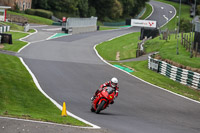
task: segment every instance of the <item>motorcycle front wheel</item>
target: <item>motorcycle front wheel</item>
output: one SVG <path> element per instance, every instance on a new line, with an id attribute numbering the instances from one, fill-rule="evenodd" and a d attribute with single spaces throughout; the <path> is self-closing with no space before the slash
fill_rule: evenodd
<path id="1" fill-rule="evenodd" d="M 97 114 L 99 114 L 102 109 L 103 109 L 104 105 L 106 102 L 104 101 L 103 100 L 97 108 L 96 113 Z"/>

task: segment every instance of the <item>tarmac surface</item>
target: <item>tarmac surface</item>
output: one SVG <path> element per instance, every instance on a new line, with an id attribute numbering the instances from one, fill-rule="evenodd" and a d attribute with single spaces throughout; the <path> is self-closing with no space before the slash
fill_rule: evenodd
<path id="1" fill-rule="evenodd" d="M 121 133 L 199 133 L 200 115 L 199 116 L 200 108 L 199 103 L 192 101 L 151 85 L 121 71 L 112 67 L 101 60 L 96 54 L 94 50 L 94 46 L 99 43 L 124 34 L 140 31 L 140 28 L 134 28 L 106 31 L 100 31 L 88 33 L 73 35 L 50 40 L 46 40 L 49 35 L 53 35 L 53 33 L 41 30 L 43 28 L 38 28 L 38 33 L 25 39 L 28 41 L 33 42 L 19 53 L 16 55 L 23 58 L 24 61 L 29 67 L 36 77 L 43 90 L 60 105 L 65 101 L 67 104 L 67 109 L 74 114 L 102 128 L 101 130 L 82 129 L 69 127 L 61 125 L 55 125 L 44 123 L 31 122 L 4 118 L 0 118 L 0 132 L 7 133 L 14 132 L 18 133 L 21 132 L 62 133 L 78 132 L 113 133 L 111 132 Z M 91 103 L 90 98 L 99 86 L 114 76 L 119 79 L 119 85 L 120 89 L 119 96 L 115 101 L 115 104 L 103 111 L 99 115 L 90 112 L 90 107 Z M 168 12 L 172 10 L 172 7 L 158 2 L 150 2 L 154 7 L 155 11 L 149 19 L 158 21 L 159 25 L 162 25 L 167 22 L 163 15 L 164 12 L 166 16 L 173 17 L 173 14 L 169 15 Z M 36 42 L 35 40 L 40 40 Z"/>

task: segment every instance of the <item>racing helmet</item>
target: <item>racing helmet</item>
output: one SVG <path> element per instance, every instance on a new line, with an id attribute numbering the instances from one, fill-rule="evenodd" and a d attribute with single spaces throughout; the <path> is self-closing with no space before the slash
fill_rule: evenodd
<path id="1" fill-rule="evenodd" d="M 118 79 L 114 77 L 111 79 L 111 85 L 112 87 L 116 87 L 118 83 Z"/>

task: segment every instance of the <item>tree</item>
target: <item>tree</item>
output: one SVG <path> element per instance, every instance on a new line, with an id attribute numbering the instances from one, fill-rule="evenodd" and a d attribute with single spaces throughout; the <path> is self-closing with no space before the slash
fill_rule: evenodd
<path id="1" fill-rule="evenodd" d="M 78 7 L 80 17 L 87 17 L 88 15 L 88 0 L 79 0 Z"/>
<path id="2" fill-rule="evenodd" d="M 106 17 L 110 15 L 112 7 L 113 7 L 115 0 L 89 0 L 89 4 L 95 8 L 96 10 L 96 14 L 100 20 L 104 20 L 105 18 Z"/>
<path id="3" fill-rule="evenodd" d="M 126 17 L 131 15 L 132 9 L 133 9 L 135 5 L 134 0 L 121 0 L 121 2 L 123 6 L 123 16 L 125 16 Z"/>
<path id="4" fill-rule="evenodd" d="M 121 15 L 122 17 L 123 9 L 121 3 L 117 0 L 115 0 L 113 6 L 111 10 L 110 16 L 112 19 L 119 18 Z"/>

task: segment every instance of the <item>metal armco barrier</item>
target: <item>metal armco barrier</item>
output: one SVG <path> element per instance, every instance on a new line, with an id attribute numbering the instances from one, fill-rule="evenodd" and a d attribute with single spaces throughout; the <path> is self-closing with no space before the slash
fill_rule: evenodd
<path id="1" fill-rule="evenodd" d="M 0 26 L 0 33 L 6 32 L 10 31 L 10 26 Z"/>
<path id="2" fill-rule="evenodd" d="M 148 68 L 152 70 L 156 71 L 161 74 L 168 77 L 173 80 L 181 83 L 185 85 L 187 85 L 193 88 L 200 90 L 200 74 L 195 72 L 180 68 L 177 67 L 167 63 L 166 62 L 155 59 L 152 58 L 151 55 L 148 58 Z"/>

